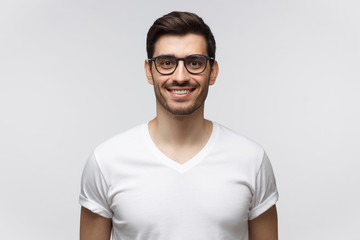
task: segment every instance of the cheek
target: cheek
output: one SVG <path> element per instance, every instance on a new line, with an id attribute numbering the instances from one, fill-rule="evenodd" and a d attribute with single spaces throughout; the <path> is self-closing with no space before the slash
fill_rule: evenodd
<path id="1" fill-rule="evenodd" d="M 170 80 L 168 76 L 166 76 L 160 75 L 153 72 L 153 85 L 156 85 L 161 88 L 162 87 L 167 83 L 171 82 L 171 78 Z"/>

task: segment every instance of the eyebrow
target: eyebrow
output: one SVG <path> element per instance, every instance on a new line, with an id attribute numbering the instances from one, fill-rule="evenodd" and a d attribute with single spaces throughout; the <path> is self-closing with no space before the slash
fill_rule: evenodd
<path id="1" fill-rule="evenodd" d="M 171 56 L 176 58 L 180 58 L 178 57 L 177 57 L 173 54 L 161 54 L 156 57 L 163 56 Z M 184 57 L 183 58 L 193 55 L 202 55 L 206 56 L 206 54 L 198 53 L 193 53 L 188 55 L 187 55 Z"/>
<path id="2" fill-rule="evenodd" d="M 162 54 L 160 55 L 157 56 L 168 56 L 177 57 L 173 54 Z"/>

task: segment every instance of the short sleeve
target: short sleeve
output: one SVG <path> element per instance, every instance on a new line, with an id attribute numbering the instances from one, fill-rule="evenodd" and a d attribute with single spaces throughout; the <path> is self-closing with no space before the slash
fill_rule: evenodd
<path id="1" fill-rule="evenodd" d="M 257 217 L 263 213 L 271 207 L 278 201 L 279 195 L 277 190 L 275 178 L 271 164 L 269 158 L 264 151 L 262 162 L 259 170 L 256 176 L 253 197 L 251 201 L 251 205 L 249 215 L 249 221 Z"/>
<path id="2" fill-rule="evenodd" d="M 97 163 L 96 158 L 94 152 L 89 158 L 85 166 L 82 174 L 81 185 L 81 190 L 79 200 L 80 205 L 90 210 L 95 213 L 100 215 L 106 218 L 112 218 L 112 212 L 110 208 L 110 205 L 108 201 L 108 186 L 104 177 Z"/>

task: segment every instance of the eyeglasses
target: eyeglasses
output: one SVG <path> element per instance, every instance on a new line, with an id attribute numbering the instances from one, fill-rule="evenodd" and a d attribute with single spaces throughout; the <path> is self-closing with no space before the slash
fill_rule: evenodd
<path id="1" fill-rule="evenodd" d="M 207 66 L 207 61 L 209 60 L 214 61 L 215 59 L 214 58 L 199 54 L 194 54 L 188 56 L 184 58 L 176 58 L 175 56 L 169 55 L 161 55 L 147 60 L 152 61 L 155 63 L 155 67 L 157 71 L 161 74 L 165 75 L 169 75 L 173 73 L 176 69 L 178 65 L 178 61 L 180 60 L 184 61 L 184 64 L 187 71 L 192 74 L 199 74 L 205 71 L 205 70 Z"/>

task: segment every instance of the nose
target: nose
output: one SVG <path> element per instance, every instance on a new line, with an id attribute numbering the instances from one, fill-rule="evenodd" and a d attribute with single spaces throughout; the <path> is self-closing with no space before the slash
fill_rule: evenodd
<path id="1" fill-rule="evenodd" d="M 184 61 L 183 60 L 179 60 L 178 63 L 178 65 L 174 73 L 173 72 L 174 81 L 182 82 L 184 81 L 188 81 L 189 79 L 189 74 L 185 67 Z"/>

